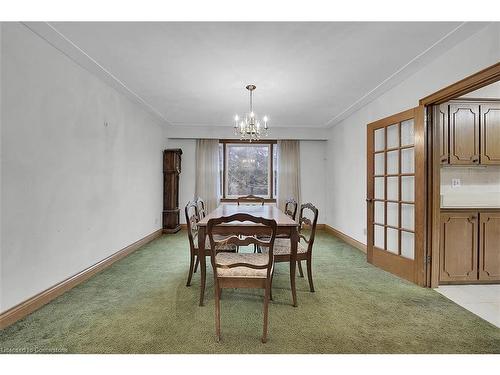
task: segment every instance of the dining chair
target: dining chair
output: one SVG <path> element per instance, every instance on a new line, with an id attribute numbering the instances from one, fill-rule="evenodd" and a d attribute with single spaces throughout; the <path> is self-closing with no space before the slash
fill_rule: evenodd
<path id="1" fill-rule="evenodd" d="M 237 205 L 239 206 L 242 204 L 247 205 L 252 204 L 256 204 L 264 206 L 265 200 L 264 198 L 253 195 L 248 195 L 246 196 L 241 196 L 237 198 Z M 254 253 L 258 253 L 258 246 L 254 244 Z"/>
<path id="2" fill-rule="evenodd" d="M 216 339 L 218 343 L 221 337 L 220 320 L 220 297 L 223 288 L 255 288 L 264 289 L 263 334 L 261 340 L 264 344 L 267 340 L 268 324 L 268 310 L 274 261 L 273 250 L 277 226 L 276 221 L 243 213 L 238 213 L 230 216 L 210 219 L 207 224 L 207 231 L 209 239 L 211 252 L 211 261 L 213 269 L 215 294 L 215 313 Z M 248 226 L 244 227 L 246 231 L 238 231 L 237 227 L 233 227 L 231 235 L 223 240 L 217 240 L 214 236 L 214 229 L 234 221 L 247 222 L 264 226 L 269 239 L 266 241 L 258 239 L 255 235 L 248 234 Z M 267 249 L 267 253 L 230 253 L 221 251 L 229 245 L 246 246 L 252 244 Z"/>
<path id="3" fill-rule="evenodd" d="M 205 203 L 203 199 L 200 197 L 196 197 L 198 198 L 195 198 L 197 210 L 197 213 L 199 220 L 203 219 L 206 215 Z"/>
<path id="4" fill-rule="evenodd" d="M 187 284 L 186 282 L 186 286 L 190 287 L 193 273 L 195 273 L 199 263 L 199 256 L 210 256 L 210 247 L 206 245 L 205 254 L 199 254 L 198 247 L 198 241 L 197 237 L 198 231 L 197 224 L 200 220 L 198 216 L 197 205 L 196 199 L 187 203 L 185 207 L 185 213 L 187 228 L 190 251 L 190 263 Z M 230 252 L 236 252 L 237 249 L 235 245 L 229 245 L 223 250 Z"/>
<path id="5" fill-rule="evenodd" d="M 292 218 L 294 220 L 296 219 L 296 215 L 298 206 L 298 204 L 296 200 L 292 198 L 290 198 L 286 200 L 285 204 L 285 208 L 284 213 L 288 216 Z"/>
<path id="6" fill-rule="evenodd" d="M 238 206 L 241 204 L 260 204 L 263 206 L 264 206 L 265 200 L 264 198 L 253 195 L 249 195 L 245 196 L 241 196 L 237 198 L 237 204 Z"/>
<path id="7" fill-rule="evenodd" d="M 197 219 L 198 221 L 202 219 L 206 216 L 205 204 L 203 199 L 199 196 L 195 198 L 194 197 L 194 201 L 196 206 L 196 211 Z M 193 272 L 196 273 L 199 265 L 199 259 L 197 256 Z"/>
<path id="8" fill-rule="evenodd" d="M 311 203 L 301 204 L 299 219 L 299 242 L 297 246 L 297 261 L 299 265 L 299 271 L 303 276 L 300 262 L 304 260 L 306 261 L 307 267 L 308 280 L 311 292 L 314 292 L 314 288 L 312 274 L 312 253 L 318 217 L 318 209 Z M 274 248 L 274 260 L 276 263 L 281 262 L 290 262 L 291 252 L 291 243 L 289 238 L 276 238 Z M 262 248 L 261 251 L 266 252 L 266 248 Z"/>
<path id="9" fill-rule="evenodd" d="M 288 216 L 295 221 L 296 216 L 297 208 L 298 205 L 296 200 L 292 198 L 289 198 L 285 203 L 285 208 L 284 213 Z M 277 234 L 276 238 L 288 238 L 288 235 L 284 234 Z M 300 276 L 303 277 L 303 274 L 300 261 L 298 263 Z M 259 236 L 259 238 L 264 239 L 266 238 L 263 236 Z M 254 252 L 260 251 L 261 250 L 257 248 Z"/>

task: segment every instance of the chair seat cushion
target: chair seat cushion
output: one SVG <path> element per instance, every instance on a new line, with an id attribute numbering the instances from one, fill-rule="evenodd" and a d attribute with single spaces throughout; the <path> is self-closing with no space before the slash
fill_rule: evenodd
<path id="1" fill-rule="evenodd" d="M 290 239 L 280 238 L 276 238 L 275 241 L 273 250 L 273 254 L 276 255 L 290 255 L 291 253 L 291 246 Z M 302 245 L 303 244 L 299 242 L 298 244 L 297 251 L 298 254 L 303 253 L 307 253 L 307 248 Z M 268 250 L 266 247 L 262 247 L 262 251 L 267 254 Z"/>
<path id="2" fill-rule="evenodd" d="M 234 244 L 223 244 L 217 246 L 217 250 L 220 251 L 227 251 L 234 252 L 237 250 L 237 246 Z M 208 236 L 205 241 L 205 249 L 207 250 L 211 249 L 211 245 Z M 195 249 L 198 249 L 198 241 L 197 236 L 194 240 L 194 243 Z M 214 240 L 219 241 L 225 238 L 224 236 L 220 236 L 218 239 L 214 234 Z"/>
<path id="3" fill-rule="evenodd" d="M 217 265 L 225 266 L 240 263 L 246 263 L 258 266 L 264 266 L 268 264 L 268 254 L 258 253 L 227 253 L 217 253 L 215 260 Z M 259 269 L 255 269 L 243 266 L 238 267 L 228 268 L 217 268 L 217 273 L 218 277 L 230 277 L 253 278 L 267 278 L 267 268 Z"/>

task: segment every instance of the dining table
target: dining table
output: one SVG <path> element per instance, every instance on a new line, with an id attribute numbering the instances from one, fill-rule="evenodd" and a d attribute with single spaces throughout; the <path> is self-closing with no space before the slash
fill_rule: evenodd
<path id="1" fill-rule="evenodd" d="M 290 267 L 290 281 L 293 306 L 297 307 L 297 301 L 295 281 L 297 249 L 299 239 L 298 228 L 299 224 L 274 205 L 240 204 L 221 204 L 214 210 L 208 214 L 197 223 L 198 231 L 198 254 L 205 254 L 205 247 L 209 240 L 207 236 L 207 224 L 210 219 L 225 217 L 239 213 L 244 213 L 263 218 L 275 220 L 277 225 L 276 235 L 283 235 L 290 238 L 291 244 Z M 268 235 L 268 229 L 260 224 L 256 224 L 248 222 L 242 222 L 235 221 L 213 227 L 213 234 L 228 235 L 238 234 L 245 235 Z M 203 307 L 206 282 L 206 256 L 199 256 L 199 261 L 201 277 L 200 294 L 200 298 L 199 305 Z"/>

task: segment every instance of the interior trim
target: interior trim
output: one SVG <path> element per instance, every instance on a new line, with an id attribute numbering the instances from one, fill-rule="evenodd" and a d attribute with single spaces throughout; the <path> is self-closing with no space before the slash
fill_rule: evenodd
<path id="1" fill-rule="evenodd" d="M 134 102 L 142 106 L 146 111 L 152 115 L 163 124 L 171 125 L 161 112 L 155 108 L 145 100 L 137 93 L 95 60 L 68 38 L 48 22 L 20 22 L 25 26 L 55 48 L 68 57 L 74 62 L 80 66 L 93 74 L 123 94 Z"/>
<path id="2" fill-rule="evenodd" d="M 367 250 L 366 245 L 359 241 L 347 235 L 339 230 L 332 227 L 327 224 L 318 224 L 317 227 L 319 229 L 323 229 L 328 232 L 352 246 L 365 253 L 367 252 Z"/>
<path id="3" fill-rule="evenodd" d="M 453 99 L 463 100 L 458 98 L 459 97 L 473 91 L 497 81 L 500 79 L 500 62 L 499 62 L 448 86 L 441 89 L 434 93 L 419 100 L 420 105 L 426 106 L 440 104 Z"/>
<path id="4" fill-rule="evenodd" d="M 0 314 L 0 329 L 5 328 L 35 311 L 64 293 L 85 281 L 94 275 L 109 267 L 114 263 L 130 254 L 141 247 L 162 235 L 162 229 L 159 229 L 141 239 L 122 249 L 91 266 L 74 275 L 43 291 Z"/>
<path id="5" fill-rule="evenodd" d="M 435 42 L 388 77 L 338 114 L 334 116 L 318 128 L 323 129 L 329 129 L 392 88 L 402 82 L 412 74 L 441 54 L 461 41 L 469 37 L 490 24 L 489 22 L 461 22 L 459 25 Z M 178 127 L 184 132 L 186 127 L 181 124 L 170 122 L 163 113 L 149 103 L 106 68 L 100 64 L 60 31 L 51 22 L 21 22 L 27 27 L 78 64 L 99 77 L 109 84 L 123 93 L 133 100 L 141 105 L 163 123 L 170 127 Z M 196 124 L 203 129 L 211 124 Z"/>
<path id="6" fill-rule="evenodd" d="M 440 177 L 439 146 L 440 137 L 439 132 L 435 124 L 433 124 L 432 106 L 455 99 L 462 101 L 459 97 L 468 93 L 495 82 L 500 81 L 500 62 L 468 76 L 419 100 L 420 105 L 426 106 L 428 114 L 427 131 L 429 137 L 426 141 L 426 145 L 428 150 L 427 173 L 427 220 L 426 227 L 427 235 L 427 256 L 430 257 L 430 265 L 427 271 L 427 286 L 433 288 L 439 286 L 439 263 L 440 255 L 439 251 L 440 237 Z"/>
<path id="7" fill-rule="evenodd" d="M 327 128 L 331 128 L 371 102 L 405 80 L 420 69 L 430 63 L 435 58 L 441 55 L 457 44 L 478 32 L 490 24 L 489 22 L 462 22 L 462 23 L 435 42 L 425 50 L 423 51 L 376 86 L 341 112 L 329 120 L 325 125 Z"/>

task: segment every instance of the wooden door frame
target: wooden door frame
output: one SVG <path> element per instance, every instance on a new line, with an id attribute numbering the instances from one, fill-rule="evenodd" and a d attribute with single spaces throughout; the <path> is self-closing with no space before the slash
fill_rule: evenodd
<path id="1" fill-rule="evenodd" d="M 427 261 L 426 280 L 426 286 L 434 288 L 438 286 L 439 282 L 439 261 L 440 209 L 440 170 L 441 166 L 439 158 L 439 145 L 440 137 L 439 130 L 433 123 L 433 113 L 432 109 L 434 105 L 438 105 L 459 97 L 500 80 L 500 62 L 467 77 L 432 94 L 422 98 L 418 103 L 426 108 L 426 116 L 427 172 L 427 214 L 426 221 L 427 259 L 430 259 L 430 265 Z"/>

